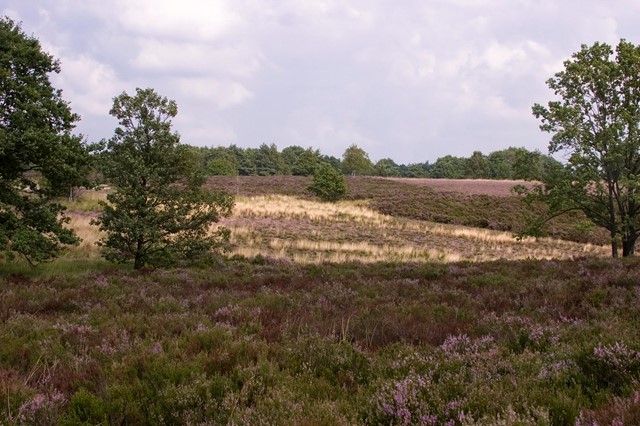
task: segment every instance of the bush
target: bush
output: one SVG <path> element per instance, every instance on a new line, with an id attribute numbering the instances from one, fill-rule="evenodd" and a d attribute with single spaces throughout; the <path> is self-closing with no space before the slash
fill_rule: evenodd
<path id="1" fill-rule="evenodd" d="M 346 182 L 343 176 L 330 165 L 327 163 L 322 163 L 316 170 L 314 174 L 312 184 L 307 189 L 315 195 L 325 201 L 336 201 L 345 197 L 347 190 Z"/>

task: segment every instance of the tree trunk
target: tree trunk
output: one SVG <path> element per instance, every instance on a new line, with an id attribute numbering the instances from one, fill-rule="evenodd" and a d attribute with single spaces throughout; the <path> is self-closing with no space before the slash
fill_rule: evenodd
<path id="1" fill-rule="evenodd" d="M 618 255 L 618 241 L 617 236 L 615 231 L 615 227 L 611 227 L 610 230 L 611 245 L 612 251 L 612 257 L 617 259 Z"/>
<path id="2" fill-rule="evenodd" d="M 134 270 L 138 270 L 141 269 L 144 264 L 142 260 L 142 256 L 140 253 L 136 253 L 134 263 Z"/>
<path id="3" fill-rule="evenodd" d="M 635 251 L 635 244 L 637 237 L 638 236 L 634 236 L 632 237 L 628 237 L 624 239 L 623 239 L 622 243 L 623 247 L 623 257 L 627 257 L 633 255 Z"/>
<path id="4" fill-rule="evenodd" d="M 136 246 L 136 249 L 134 261 L 134 270 L 138 270 L 142 268 L 144 265 L 143 247 L 144 243 L 142 239 L 138 239 Z"/>
<path id="5" fill-rule="evenodd" d="M 614 200 L 614 196 L 613 185 L 610 175 L 608 180 L 607 178 L 608 197 L 609 213 L 609 223 L 608 230 L 610 231 L 612 248 L 612 257 L 617 258 L 618 256 L 617 229 Z"/>

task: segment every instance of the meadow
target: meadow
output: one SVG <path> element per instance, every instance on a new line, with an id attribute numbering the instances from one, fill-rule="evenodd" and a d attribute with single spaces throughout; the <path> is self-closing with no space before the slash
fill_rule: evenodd
<path id="1" fill-rule="evenodd" d="M 216 179 L 209 185 L 237 194 L 237 209 L 222 223 L 233 231 L 228 254 L 200 264 L 164 270 L 133 271 L 101 262 L 95 243 L 100 235 L 88 224 L 103 193 L 85 193 L 79 202 L 69 204 L 72 225 L 85 240 L 61 259 L 32 271 L 19 264 L 3 265 L 0 281 L 0 424 L 94 424 L 379 425 L 640 425 L 640 260 L 610 258 L 595 229 L 582 236 L 572 221 L 556 222 L 549 238 L 517 241 L 511 236 L 526 209 L 509 195 L 451 192 L 419 184 L 360 178 L 349 180 L 349 199 L 335 204 L 319 203 L 305 193 L 305 179 L 284 177 Z M 425 220 L 437 212 L 440 220 Z"/>

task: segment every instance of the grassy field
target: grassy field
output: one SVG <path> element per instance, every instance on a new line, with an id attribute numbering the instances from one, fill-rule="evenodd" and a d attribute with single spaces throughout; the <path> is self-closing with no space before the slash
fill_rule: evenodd
<path id="1" fill-rule="evenodd" d="M 544 212 L 544 207 L 538 206 L 534 211 L 518 197 L 510 194 L 510 187 L 524 182 L 514 181 L 467 180 L 463 181 L 420 179 L 412 180 L 359 177 L 348 177 L 348 198 L 355 201 L 366 200 L 371 209 L 383 214 L 396 217 L 447 224 L 467 226 L 513 233 L 521 230 L 525 225 L 526 219 Z M 309 178 L 293 176 L 276 176 L 267 178 L 255 176 L 240 176 L 238 177 L 217 177 L 209 179 L 209 186 L 213 189 L 226 191 L 236 195 L 248 197 L 275 194 L 292 196 L 304 199 L 312 199 L 306 189 L 310 182 Z M 584 217 L 578 214 L 573 214 L 550 221 L 546 229 L 549 237 L 579 242 L 606 245 L 609 241 L 606 232 L 600 229 L 586 227 Z"/>
<path id="2" fill-rule="evenodd" d="M 501 259 L 564 259 L 589 255 L 604 256 L 608 254 L 608 248 L 590 244 L 584 244 L 552 239 L 526 239 L 518 242 L 511 233 L 470 227 L 434 223 L 385 215 L 373 210 L 364 202 L 344 202 L 331 204 L 279 195 L 238 197 L 234 216 L 222 222 L 232 230 L 234 248 L 233 253 L 251 257 L 258 254 L 301 263 L 343 262 L 354 261 L 367 262 L 394 261 L 399 262 L 416 261 L 454 262 L 461 261 L 487 261 Z"/>
<path id="3" fill-rule="evenodd" d="M 73 226 L 85 241 L 60 259 L 33 272 L 18 264 L 3 265 L 0 281 L 0 424 L 73 425 L 77 424 L 300 425 L 640 425 L 640 260 L 612 260 L 604 246 L 551 239 L 515 241 L 509 231 L 424 221 L 410 214 L 391 214 L 379 206 L 404 194 L 404 203 L 417 206 L 425 193 L 429 199 L 474 203 L 475 197 L 497 200 L 496 195 L 439 192 L 417 184 L 369 179 L 351 179 L 349 200 L 335 204 L 318 203 L 304 193 L 305 180 L 282 178 L 229 179 L 210 183 L 239 193 L 234 214 L 223 223 L 233 230 L 229 256 L 188 268 L 135 272 L 103 263 L 95 243 L 99 236 L 89 224 L 104 193 L 85 193 L 80 202 L 69 204 Z M 486 220 L 507 223 L 496 208 Z"/>

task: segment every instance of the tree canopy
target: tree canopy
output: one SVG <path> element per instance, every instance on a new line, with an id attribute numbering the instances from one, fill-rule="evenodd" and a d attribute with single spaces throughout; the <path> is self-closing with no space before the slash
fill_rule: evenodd
<path id="1" fill-rule="evenodd" d="M 171 130 L 171 120 L 177 115 L 177 106 L 175 102 L 159 95 L 152 89 L 137 89 L 134 96 L 123 93 L 115 98 L 110 114 L 118 119 L 119 125 L 114 135 L 107 143 L 100 162 L 104 175 L 116 190 L 107 196 L 108 203 L 102 203 L 103 211 L 96 223 L 106 235 L 100 242 L 106 259 L 122 263 L 133 262 L 135 270 L 147 265 L 157 266 L 184 259 L 194 259 L 218 247 L 228 239 L 228 230 L 221 228 L 212 231 L 211 226 L 222 217 L 230 214 L 233 206 L 232 196 L 201 190 L 206 178 L 197 155 L 188 146 L 179 144 L 179 135 Z"/>
<path id="2" fill-rule="evenodd" d="M 343 173 L 346 175 L 363 175 L 365 176 L 371 174 L 373 169 L 373 165 L 369 158 L 368 154 L 361 148 L 354 144 L 352 144 L 344 151 L 341 165 Z"/>
<path id="3" fill-rule="evenodd" d="M 347 186 L 344 176 L 328 163 L 322 163 L 317 167 L 312 179 L 312 183 L 309 185 L 308 190 L 315 195 L 324 201 L 335 202 L 345 197 L 347 193 Z"/>
<path id="4" fill-rule="evenodd" d="M 535 196 L 546 201 L 550 207 L 549 217 L 573 210 L 580 210 L 595 224 L 608 230 L 611 236 L 612 256 L 616 257 L 621 243 L 624 257 L 633 254 L 640 229 L 640 201 L 639 197 L 640 157 L 640 48 L 622 39 L 615 49 L 604 43 L 596 43 L 591 46 L 582 45 L 581 50 L 564 63 L 564 69 L 546 82 L 557 97 L 545 106 L 538 104 L 533 105 L 533 114 L 542 121 L 541 130 L 553 134 L 549 147 L 550 153 L 564 152 L 568 158 L 567 165 L 547 175 L 544 187 L 540 188 Z"/>
<path id="5" fill-rule="evenodd" d="M 83 181 L 82 171 L 88 163 L 87 147 L 83 144 L 81 136 L 72 135 L 72 131 L 79 117 L 71 111 L 68 103 L 63 100 L 61 90 L 53 88 L 49 79 L 49 74 L 60 72 L 60 63 L 42 49 L 38 39 L 26 35 L 18 24 L 8 18 L 0 18 L 0 252 L 20 254 L 32 264 L 48 260 L 56 256 L 65 244 L 76 244 L 79 240 L 71 230 L 64 226 L 68 220 L 63 214 L 63 207 L 52 202 L 51 197 Z"/>

